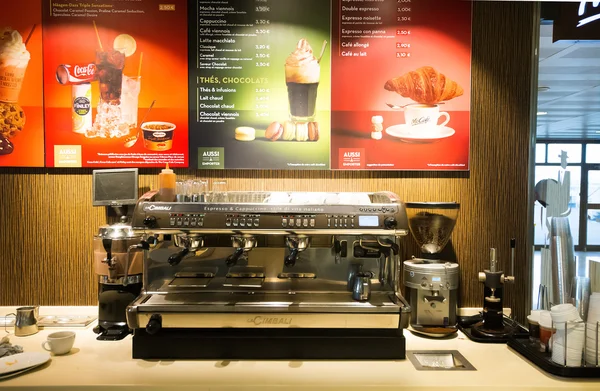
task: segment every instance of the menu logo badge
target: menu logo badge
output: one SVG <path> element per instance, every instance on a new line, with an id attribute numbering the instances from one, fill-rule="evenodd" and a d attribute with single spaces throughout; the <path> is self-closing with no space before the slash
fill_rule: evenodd
<path id="1" fill-rule="evenodd" d="M 82 167 L 82 154 L 81 145 L 54 145 L 54 167 Z"/>
<path id="2" fill-rule="evenodd" d="M 365 169 L 365 152 L 364 148 L 339 148 L 339 165 L 341 169 Z"/>
<path id="3" fill-rule="evenodd" d="M 224 169 L 224 160 L 225 152 L 223 147 L 202 147 L 198 149 L 198 169 Z"/>

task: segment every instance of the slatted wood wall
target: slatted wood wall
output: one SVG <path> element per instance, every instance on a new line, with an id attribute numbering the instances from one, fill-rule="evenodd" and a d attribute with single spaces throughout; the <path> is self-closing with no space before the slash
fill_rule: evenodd
<path id="1" fill-rule="evenodd" d="M 507 303 L 522 319 L 529 306 L 531 295 L 531 251 L 527 249 L 528 161 L 529 157 L 532 36 L 536 27 L 533 18 L 535 6 L 530 3 L 496 2 L 474 3 L 472 86 L 472 122 L 471 171 L 467 173 L 346 172 L 265 171 L 243 170 L 211 171 L 175 170 L 181 177 L 227 178 L 229 190 L 362 191 L 391 190 L 407 201 L 458 201 L 461 205 L 461 213 L 451 240 L 461 267 L 461 306 L 480 306 L 482 301 L 482 286 L 477 281 L 477 273 L 487 267 L 489 247 L 497 247 L 502 267 L 507 265 L 510 238 L 517 238 L 517 284 L 507 290 Z M 107 221 L 104 208 L 94 208 L 91 204 L 91 169 L 0 169 L 0 305 L 95 305 L 97 289 L 92 260 L 92 239 L 98 228 Z M 156 188 L 158 170 L 141 170 L 140 182 L 141 188 Z M 414 241 L 409 237 L 403 254 L 407 256 L 415 251 Z"/>

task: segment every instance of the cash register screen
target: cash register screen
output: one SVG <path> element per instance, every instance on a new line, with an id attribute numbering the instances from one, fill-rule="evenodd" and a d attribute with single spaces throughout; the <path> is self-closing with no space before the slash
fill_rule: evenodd
<path id="1" fill-rule="evenodd" d="M 133 169 L 93 170 L 93 205 L 98 206 L 115 205 L 113 206 L 124 205 L 132 205 L 136 203 L 138 199 L 138 168 Z"/>

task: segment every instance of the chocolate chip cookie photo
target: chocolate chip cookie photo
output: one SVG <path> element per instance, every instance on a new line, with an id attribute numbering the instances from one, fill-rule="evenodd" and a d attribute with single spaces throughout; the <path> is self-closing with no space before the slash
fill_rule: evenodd
<path id="1" fill-rule="evenodd" d="M 0 135 L 8 139 L 12 138 L 22 131 L 25 125 L 26 119 L 24 111 L 18 103 L 0 102 Z"/>
<path id="2" fill-rule="evenodd" d="M 11 154 L 13 152 L 14 148 L 13 144 L 6 138 L 4 136 L 0 136 L 0 156 L 5 155 Z"/>

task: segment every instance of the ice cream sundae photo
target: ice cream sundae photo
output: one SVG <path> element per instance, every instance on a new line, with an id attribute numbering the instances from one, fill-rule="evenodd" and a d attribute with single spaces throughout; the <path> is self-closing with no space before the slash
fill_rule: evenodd
<path id="1" fill-rule="evenodd" d="M 13 152 L 14 146 L 11 140 L 13 138 L 24 129 L 26 118 L 24 111 L 18 102 L 21 89 L 25 75 L 31 56 L 21 35 L 18 31 L 6 27 L 0 29 L 0 156 L 9 154 Z M 33 33 L 34 26 L 29 36 Z"/>

